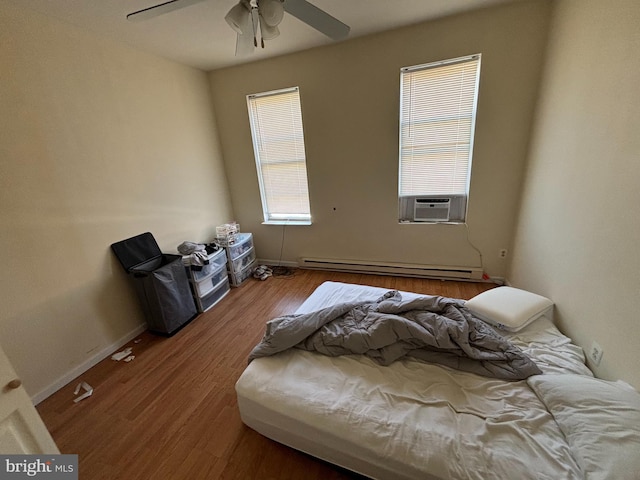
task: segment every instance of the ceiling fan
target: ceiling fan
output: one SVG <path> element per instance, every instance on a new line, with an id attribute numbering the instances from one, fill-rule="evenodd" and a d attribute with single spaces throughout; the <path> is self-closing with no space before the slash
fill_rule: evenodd
<path id="1" fill-rule="evenodd" d="M 237 4 L 231 8 L 225 17 L 226 21 L 237 34 L 236 51 L 237 56 L 249 54 L 258 46 L 258 39 L 262 48 L 264 48 L 264 40 L 271 40 L 280 34 L 278 27 L 283 18 L 285 12 L 290 14 L 332 39 L 341 40 L 348 36 L 350 27 L 309 2 L 305 0 L 240 0 Z M 171 0 L 166 2 L 128 14 L 127 19 L 133 21 L 145 20 L 201 2 L 206 0 Z"/>

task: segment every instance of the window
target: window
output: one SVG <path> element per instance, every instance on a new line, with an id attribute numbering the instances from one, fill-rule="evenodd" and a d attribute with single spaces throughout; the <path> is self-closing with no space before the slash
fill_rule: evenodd
<path id="1" fill-rule="evenodd" d="M 307 178 L 304 138 L 299 92 L 298 87 L 247 96 L 250 122 L 265 223 L 294 223 L 309 224 L 311 220 Z"/>
<path id="2" fill-rule="evenodd" d="M 480 68 L 480 54 L 433 63 L 401 68 L 399 180 L 400 219 L 416 221 L 412 210 L 416 197 L 427 196 L 434 199 L 451 199 L 452 207 L 455 202 L 464 204 L 454 209 L 458 213 L 441 220 L 464 220 L 470 175 Z"/>

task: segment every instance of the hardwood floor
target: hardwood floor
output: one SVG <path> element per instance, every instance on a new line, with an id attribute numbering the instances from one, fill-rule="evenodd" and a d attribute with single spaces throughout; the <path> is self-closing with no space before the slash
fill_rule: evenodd
<path id="1" fill-rule="evenodd" d="M 273 277 L 263 282 L 252 279 L 232 291 L 215 307 L 201 315 L 170 339 L 145 333 L 139 337 L 139 343 L 130 342 L 135 358 L 130 364 L 106 359 L 38 405 L 37 409 L 62 452 L 78 454 L 80 478 L 84 480 L 111 479 L 142 480 L 219 479 L 351 479 L 360 477 L 269 440 L 242 424 L 237 408 L 234 384 L 246 366 L 248 353 L 262 337 L 266 321 L 277 316 L 294 312 L 314 289 L 326 280 L 379 286 L 386 288 L 467 299 L 495 285 L 489 284 L 301 270 L 290 277 Z M 92 396 L 75 404 L 73 390 L 81 380 L 95 388 Z"/>

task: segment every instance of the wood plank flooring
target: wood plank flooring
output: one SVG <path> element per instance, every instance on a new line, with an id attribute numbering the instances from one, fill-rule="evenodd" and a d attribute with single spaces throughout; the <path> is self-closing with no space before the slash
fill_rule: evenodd
<path id="1" fill-rule="evenodd" d="M 78 454 L 80 478 L 84 480 L 120 479 L 134 480 L 229 479 L 275 479 L 336 480 L 359 477 L 267 439 L 242 424 L 237 408 L 234 384 L 246 366 L 248 353 L 263 336 L 265 322 L 279 315 L 292 313 L 325 280 L 378 286 L 386 288 L 467 299 L 494 286 L 490 284 L 302 270 L 296 270 L 292 277 L 272 277 L 265 281 L 251 279 L 231 292 L 215 307 L 201 315 L 170 339 L 144 333 L 139 338 L 139 343 L 130 342 L 135 358 L 131 363 L 117 362 L 107 358 L 41 403 L 37 408 L 62 453 Z M 80 381 L 85 381 L 94 388 L 93 396 L 74 404 L 73 390 Z"/>

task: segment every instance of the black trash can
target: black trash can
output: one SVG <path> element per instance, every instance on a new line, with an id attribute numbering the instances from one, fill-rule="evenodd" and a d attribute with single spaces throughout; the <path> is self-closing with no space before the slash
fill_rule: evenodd
<path id="1" fill-rule="evenodd" d="M 151 332 L 167 336 L 172 335 L 197 315 L 197 311 L 181 256 L 161 253 L 157 243 L 150 231 L 116 243 L 111 245 L 112 250 L 132 280 L 138 296 L 141 302 L 148 326 Z"/>

